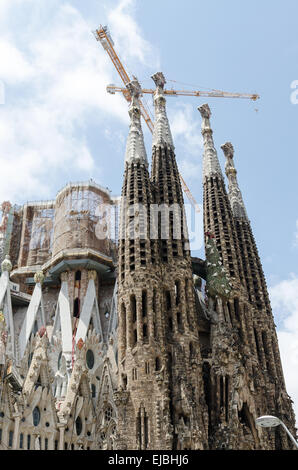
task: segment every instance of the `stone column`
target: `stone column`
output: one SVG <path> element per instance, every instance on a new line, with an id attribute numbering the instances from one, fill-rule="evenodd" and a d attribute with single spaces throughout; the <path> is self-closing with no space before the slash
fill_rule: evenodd
<path id="1" fill-rule="evenodd" d="M 66 423 L 61 423 L 60 421 L 57 426 L 59 430 L 60 434 L 59 439 L 59 450 L 64 450 L 64 436 Z"/>
<path id="2" fill-rule="evenodd" d="M 13 442 L 12 449 L 17 449 L 18 445 L 19 432 L 19 428 L 21 417 L 21 413 L 17 412 L 13 414 L 13 415 L 15 423 L 14 430 Z"/>

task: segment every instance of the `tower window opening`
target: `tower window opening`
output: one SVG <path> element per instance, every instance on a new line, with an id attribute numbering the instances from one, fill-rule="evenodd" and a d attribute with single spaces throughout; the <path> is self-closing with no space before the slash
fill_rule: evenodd
<path id="1" fill-rule="evenodd" d="M 175 293 L 176 301 L 176 305 L 178 305 L 180 301 L 180 283 L 179 281 L 175 281 Z"/>
<path id="2" fill-rule="evenodd" d="M 160 358 L 158 357 L 156 357 L 155 362 L 155 370 L 158 371 L 161 369 L 161 365 Z"/>
<path id="3" fill-rule="evenodd" d="M 186 278 L 185 283 L 185 299 L 187 303 L 188 301 L 188 281 Z"/>
<path id="4" fill-rule="evenodd" d="M 180 332 L 183 332 L 183 327 L 182 316 L 180 312 L 177 312 L 177 318 L 178 328 Z"/>
<path id="5" fill-rule="evenodd" d="M 136 300 L 135 295 L 132 295 L 130 299 L 131 306 L 132 318 L 133 323 L 136 322 L 137 317 L 136 314 Z"/>
<path id="6" fill-rule="evenodd" d="M 143 323 L 143 339 L 145 339 L 145 341 L 148 337 L 148 330 L 146 322 L 144 325 Z"/>
<path id="7" fill-rule="evenodd" d="M 81 281 L 81 272 L 79 269 L 77 272 L 76 270 L 75 277 L 75 281 Z"/>
<path id="8" fill-rule="evenodd" d="M 254 330 L 254 334 L 256 347 L 259 360 L 261 363 L 261 356 L 259 343 L 257 333 L 255 328 Z"/>
<path id="9" fill-rule="evenodd" d="M 232 323 L 231 307 L 229 300 L 227 303 L 227 320 L 231 322 Z"/>
<path id="10" fill-rule="evenodd" d="M 220 407 L 223 407 L 224 405 L 224 381 L 222 375 L 220 378 Z"/>
<path id="11" fill-rule="evenodd" d="M 267 336 L 265 331 L 262 331 L 262 339 L 265 356 L 267 369 L 269 371 L 271 371 L 270 362 L 269 350 L 268 345 Z"/>
<path id="12" fill-rule="evenodd" d="M 136 345 L 137 341 L 137 331 L 138 330 L 134 329 L 134 339 L 133 337 L 134 341 L 134 345 Z"/>
<path id="13" fill-rule="evenodd" d="M 225 404 L 226 420 L 228 423 L 229 406 L 229 378 L 227 375 L 225 378 Z"/>
<path id="14" fill-rule="evenodd" d="M 237 298 L 234 299 L 234 303 L 235 315 L 238 320 L 240 318 L 240 314 L 239 299 Z"/>
<path id="15" fill-rule="evenodd" d="M 147 293 L 148 292 L 144 291 L 142 293 L 142 316 L 145 317 L 147 316 Z"/>
<path id="16" fill-rule="evenodd" d="M 171 296 L 169 291 L 166 291 L 166 306 L 167 310 L 170 310 L 171 308 Z"/>

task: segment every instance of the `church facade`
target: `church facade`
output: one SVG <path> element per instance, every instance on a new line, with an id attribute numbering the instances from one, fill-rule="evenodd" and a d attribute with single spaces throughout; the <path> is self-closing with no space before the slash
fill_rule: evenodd
<path id="1" fill-rule="evenodd" d="M 295 435 L 295 420 L 291 400 L 286 391 L 276 332 L 263 270 L 249 220 L 238 184 L 232 143 L 222 145 L 226 161 L 227 189 L 214 144 L 208 104 L 200 106 L 204 146 L 203 165 L 205 260 L 191 257 L 183 197 L 171 131 L 167 117 L 163 73 L 152 76 L 157 87 L 154 96 L 155 120 L 152 147 L 151 173 L 144 142 L 138 98 L 141 91 L 136 79 L 128 85 L 132 99 L 129 110 L 130 125 L 126 148 L 123 183 L 118 227 L 118 206 L 108 190 L 92 182 L 69 184 L 58 193 L 55 200 L 28 203 L 21 207 L 3 203 L 0 230 L 0 255 L 2 259 L 0 285 L 0 449 L 73 450 L 117 449 L 122 450 L 292 449 L 292 443 L 280 427 L 270 431 L 255 426 L 255 418 L 267 414 L 278 416 Z"/>

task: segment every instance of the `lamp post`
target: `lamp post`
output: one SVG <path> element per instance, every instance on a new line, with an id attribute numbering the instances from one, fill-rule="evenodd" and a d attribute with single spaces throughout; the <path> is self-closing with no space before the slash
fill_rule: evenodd
<path id="1" fill-rule="evenodd" d="M 278 418 L 274 416 L 266 415 L 264 416 L 258 417 L 255 421 L 257 426 L 266 427 L 276 427 L 280 425 L 281 425 L 288 435 L 293 443 L 294 443 L 295 447 L 298 448 L 298 443 L 288 429 L 284 423 Z"/>

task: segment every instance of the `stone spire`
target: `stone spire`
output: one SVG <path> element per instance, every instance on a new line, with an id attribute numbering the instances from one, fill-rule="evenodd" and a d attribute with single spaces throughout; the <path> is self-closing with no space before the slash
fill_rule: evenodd
<path id="1" fill-rule="evenodd" d="M 165 78 L 162 72 L 158 72 L 151 77 L 156 85 L 156 90 L 154 94 L 155 115 L 155 119 L 152 146 L 166 145 L 174 150 L 174 146 L 170 128 L 169 123 L 166 112 L 166 100 L 164 96 L 164 86 L 166 82 Z"/>
<path id="2" fill-rule="evenodd" d="M 233 215 L 223 176 L 219 162 L 213 139 L 213 133 L 210 123 L 211 111 L 208 104 L 204 104 L 198 108 L 203 119 L 202 126 L 202 133 L 204 141 L 203 167 L 204 207 L 204 229 L 205 233 L 210 232 L 214 234 L 217 248 L 227 271 L 231 278 L 236 278 L 242 280 L 242 269 L 239 246 L 237 239 Z M 209 241 L 205 239 L 206 243 Z"/>
<path id="3" fill-rule="evenodd" d="M 161 206 L 165 204 L 169 208 L 173 209 L 173 216 L 169 221 L 169 237 L 161 236 L 161 232 L 166 228 L 165 222 L 159 233 L 159 240 L 161 260 L 167 263 L 177 257 L 189 257 L 189 246 L 188 235 L 185 217 L 184 204 L 183 195 L 171 132 L 166 112 L 166 101 L 163 88 L 166 81 L 161 71 L 152 76 L 156 86 L 156 90 L 154 94 L 155 112 L 155 117 L 152 150 L 152 160 L 151 179 L 154 189 L 155 202 Z M 176 207 L 176 211 L 172 208 Z"/>
<path id="4" fill-rule="evenodd" d="M 127 139 L 125 160 L 127 164 L 136 163 L 140 163 L 148 166 L 148 163 L 143 134 L 141 124 L 141 114 L 139 102 L 139 98 L 141 93 L 141 88 L 137 80 L 133 79 L 127 86 L 132 98 L 131 104 L 129 109 L 130 123 L 129 133 Z"/>
<path id="5" fill-rule="evenodd" d="M 231 143 L 228 142 L 221 146 L 226 158 L 226 163 L 225 168 L 229 183 L 229 198 L 234 220 L 237 237 L 241 249 L 240 253 L 244 270 L 244 275 L 246 283 L 248 297 L 251 303 L 260 311 L 262 316 L 264 311 L 266 311 L 266 317 L 271 318 L 272 314 L 269 297 L 264 274 L 258 251 L 250 223 L 243 200 L 242 195 L 237 180 L 237 172 L 235 168 L 233 159 L 234 149 Z"/>
<path id="6" fill-rule="evenodd" d="M 218 176 L 223 179 L 221 168 L 218 159 L 217 152 L 214 145 L 213 136 L 213 132 L 211 128 L 210 123 L 211 111 L 208 104 L 203 104 L 202 106 L 198 107 L 198 109 L 203 119 L 202 124 L 202 133 L 204 141 L 203 167 L 203 178 L 211 176 Z"/>
<path id="7" fill-rule="evenodd" d="M 223 151 L 226 158 L 225 171 L 228 179 L 229 187 L 229 197 L 232 210 L 234 217 L 248 219 L 247 214 L 243 200 L 241 192 L 238 185 L 237 176 L 237 171 L 234 166 L 233 155 L 234 157 L 234 150 L 233 145 L 229 142 L 228 142 L 221 146 Z"/>

